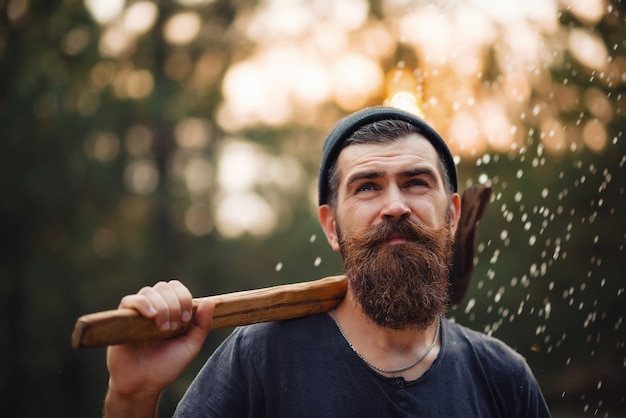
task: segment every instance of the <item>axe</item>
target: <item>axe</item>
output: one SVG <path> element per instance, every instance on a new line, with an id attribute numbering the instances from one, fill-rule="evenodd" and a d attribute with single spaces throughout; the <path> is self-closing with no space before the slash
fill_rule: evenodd
<path id="1" fill-rule="evenodd" d="M 328 311 L 337 306 L 345 296 L 347 285 L 346 276 L 332 276 L 317 280 L 212 296 L 215 303 L 212 329 L 294 318 Z M 182 323 L 176 328 L 165 332 L 158 329 L 153 319 L 145 318 L 133 309 L 117 309 L 85 315 L 78 318 L 72 334 L 72 348 L 85 348 L 130 343 L 169 338 L 181 335 L 187 332 L 192 322 Z M 458 227 L 455 238 L 454 249 L 450 274 L 450 301 L 453 305 L 461 302 L 468 289 L 474 267 L 474 248 L 478 224 L 490 202 L 491 188 L 486 186 L 474 185 L 465 190 L 462 197 L 462 208 Z M 193 314 L 203 298 L 193 298 Z"/>

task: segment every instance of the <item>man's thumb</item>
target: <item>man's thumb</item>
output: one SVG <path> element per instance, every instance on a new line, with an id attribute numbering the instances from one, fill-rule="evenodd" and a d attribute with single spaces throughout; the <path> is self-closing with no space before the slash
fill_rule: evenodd
<path id="1" fill-rule="evenodd" d="M 193 319 L 193 322 L 188 333 L 189 338 L 198 339 L 200 344 L 203 342 L 211 329 L 215 304 L 210 298 L 204 298 L 199 304 Z"/>

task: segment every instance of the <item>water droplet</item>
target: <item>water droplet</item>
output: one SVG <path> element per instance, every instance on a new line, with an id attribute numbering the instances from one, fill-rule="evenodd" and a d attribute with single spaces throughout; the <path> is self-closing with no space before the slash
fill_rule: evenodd
<path id="1" fill-rule="evenodd" d="M 315 261 L 314 262 L 314 266 L 317 267 L 321 264 L 321 257 L 316 257 Z"/>
<path id="2" fill-rule="evenodd" d="M 472 310 L 476 303 L 476 300 L 473 298 L 471 298 L 468 302 L 466 306 L 465 311 L 466 314 L 470 312 Z"/>

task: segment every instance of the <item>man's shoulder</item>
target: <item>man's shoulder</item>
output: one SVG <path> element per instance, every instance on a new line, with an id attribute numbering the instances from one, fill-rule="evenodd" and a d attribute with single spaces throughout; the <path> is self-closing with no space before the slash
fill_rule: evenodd
<path id="1" fill-rule="evenodd" d="M 479 370 L 495 381 L 502 382 L 508 382 L 533 381 L 532 373 L 524 357 L 504 342 L 492 336 L 471 329 L 467 327 L 450 321 L 446 321 L 448 334 L 446 352 L 453 357 L 463 357 L 463 361 L 477 365 Z"/>
<path id="2" fill-rule="evenodd" d="M 502 341 L 493 337 L 445 319 L 442 331 L 444 342 L 445 362 L 448 372 L 457 372 L 467 378 L 472 379 L 475 388 L 482 387 L 487 399 L 494 401 L 501 416 L 535 416 L 550 417 L 536 380 L 524 357 Z"/>
<path id="3" fill-rule="evenodd" d="M 327 313 L 321 313 L 292 319 L 260 323 L 239 327 L 234 331 L 233 336 L 240 343 L 257 345 L 266 342 L 271 342 L 274 346 L 281 342 L 283 343 L 296 340 L 298 341 L 305 340 L 309 338 L 316 339 L 328 329 L 328 323 L 329 319 Z"/>
<path id="4" fill-rule="evenodd" d="M 524 364 L 525 360 L 520 354 L 500 339 L 469 328 L 465 326 L 446 319 L 448 335 L 448 342 L 452 345 L 461 344 L 470 348 L 479 358 L 484 359 L 488 358 L 491 361 L 499 361 L 504 363 L 513 362 Z"/>
<path id="5" fill-rule="evenodd" d="M 255 369 L 272 370 L 278 372 L 285 371 L 276 369 L 276 364 L 296 364 L 300 367 L 315 363 L 320 355 L 329 352 L 332 341 L 329 331 L 328 321 L 333 321 L 329 318 L 325 318 L 324 313 L 300 318 L 248 325 L 236 328 L 233 332 L 222 344 L 218 352 L 218 357 L 226 353 L 230 360 L 235 359 L 243 364 L 254 365 Z"/>

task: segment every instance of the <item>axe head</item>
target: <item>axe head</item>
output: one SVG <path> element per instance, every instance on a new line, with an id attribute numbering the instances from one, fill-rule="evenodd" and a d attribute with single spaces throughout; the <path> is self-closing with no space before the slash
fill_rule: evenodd
<path id="1" fill-rule="evenodd" d="M 451 305 L 459 304 L 463 299 L 468 289 L 474 268 L 474 250 L 478 227 L 490 201 L 492 193 L 491 187 L 480 185 L 473 185 L 466 189 L 462 194 L 460 219 L 456 233 L 449 279 L 450 285 L 450 301 Z"/>

